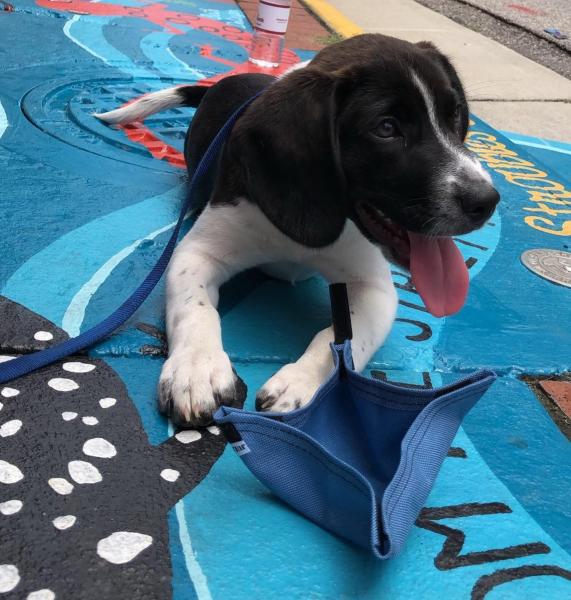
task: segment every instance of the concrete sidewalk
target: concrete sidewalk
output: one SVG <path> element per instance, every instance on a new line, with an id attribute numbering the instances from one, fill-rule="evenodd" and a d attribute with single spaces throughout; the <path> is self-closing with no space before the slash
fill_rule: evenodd
<path id="1" fill-rule="evenodd" d="M 452 59 L 460 72 L 470 97 L 472 110 L 496 128 L 563 141 L 571 141 L 571 81 L 500 44 L 410 0 L 386 0 L 381 3 L 376 0 L 330 0 L 327 4 L 319 0 L 309 0 L 305 3 L 331 26 L 342 33 L 377 32 L 416 42 L 423 40 L 431 40 Z"/>

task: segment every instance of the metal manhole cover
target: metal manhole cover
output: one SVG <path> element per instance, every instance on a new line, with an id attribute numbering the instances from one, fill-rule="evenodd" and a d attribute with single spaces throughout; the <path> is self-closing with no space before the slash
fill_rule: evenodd
<path id="1" fill-rule="evenodd" d="M 521 256 L 522 263 L 530 270 L 536 274 L 550 281 L 566 287 L 571 287 L 571 253 L 552 249 L 535 249 L 525 251 Z"/>
<path id="2" fill-rule="evenodd" d="M 152 79 L 106 78 L 79 80 L 68 79 L 46 82 L 29 91 L 22 100 L 22 111 L 33 124 L 46 133 L 66 143 L 92 153 L 116 160 L 163 171 L 172 171 L 177 167 L 183 167 L 181 162 L 185 135 L 194 112 L 192 108 L 171 109 L 148 118 L 145 122 L 146 135 L 127 134 L 125 130 L 110 127 L 93 118 L 92 113 L 109 111 L 145 94 L 175 85 L 196 82 L 161 78 Z"/>

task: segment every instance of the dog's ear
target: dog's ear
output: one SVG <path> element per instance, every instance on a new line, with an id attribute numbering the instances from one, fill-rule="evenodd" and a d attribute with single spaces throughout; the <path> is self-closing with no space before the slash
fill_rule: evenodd
<path id="1" fill-rule="evenodd" d="M 452 86 L 459 96 L 461 108 L 460 135 L 463 140 L 466 136 L 469 124 L 469 109 L 463 86 L 459 76 L 450 59 L 445 55 L 430 41 L 421 41 L 415 45 L 426 51 L 429 56 L 444 70 L 449 79 Z"/>
<path id="2" fill-rule="evenodd" d="M 335 241 L 342 232 L 348 212 L 337 130 L 337 119 L 342 78 L 309 67 L 290 74 L 269 87 L 255 104 L 238 122 L 229 144 L 229 153 L 240 166 L 248 197 L 257 204 L 273 224 L 291 239 L 312 247 L 322 247 Z"/>

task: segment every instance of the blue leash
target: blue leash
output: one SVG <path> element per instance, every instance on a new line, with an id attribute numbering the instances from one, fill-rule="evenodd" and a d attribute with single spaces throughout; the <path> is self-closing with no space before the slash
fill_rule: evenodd
<path id="1" fill-rule="evenodd" d="M 166 269 L 175 248 L 183 221 L 192 204 L 192 200 L 197 184 L 218 156 L 236 121 L 244 111 L 262 92 L 258 92 L 238 108 L 229 118 L 214 138 L 201 160 L 190 182 L 187 198 L 182 207 L 178 220 L 171 237 L 156 264 L 141 284 L 125 302 L 110 315 L 98 324 L 76 337 L 67 340 L 50 348 L 23 356 L 0 364 L 0 383 L 5 383 L 34 371 L 70 355 L 75 354 L 92 345 L 109 335 L 130 318 L 146 299 L 155 287 Z"/>

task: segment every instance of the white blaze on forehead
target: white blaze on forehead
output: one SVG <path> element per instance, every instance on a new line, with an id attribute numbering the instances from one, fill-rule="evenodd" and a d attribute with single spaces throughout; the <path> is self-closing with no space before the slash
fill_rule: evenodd
<path id="1" fill-rule="evenodd" d="M 491 178 L 476 157 L 471 157 L 466 151 L 462 151 L 458 146 L 451 141 L 448 135 L 441 127 L 437 116 L 434 96 L 416 72 L 411 71 L 412 80 L 419 91 L 424 101 L 429 119 L 435 134 L 438 140 L 448 151 L 455 161 L 454 171 L 464 171 L 474 177 L 482 178 L 491 183 Z"/>

